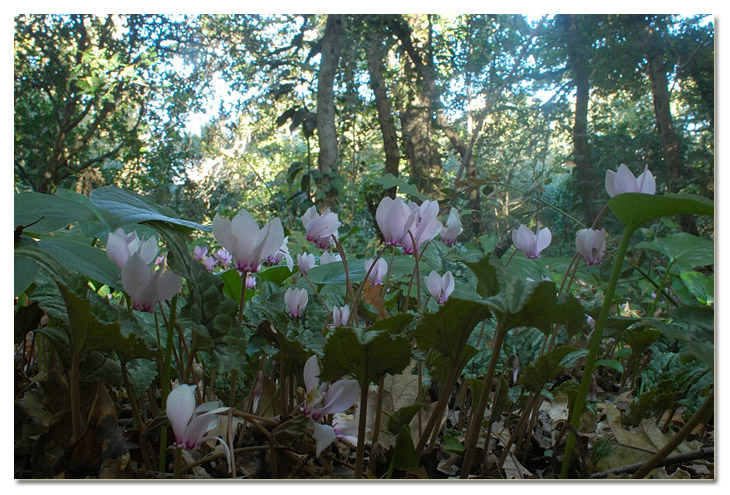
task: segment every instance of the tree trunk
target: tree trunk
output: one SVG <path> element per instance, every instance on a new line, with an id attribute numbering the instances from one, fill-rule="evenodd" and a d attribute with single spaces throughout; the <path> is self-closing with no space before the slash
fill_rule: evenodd
<path id="1" fill-rule="evenodd" d="M 588 135 L 588 107 L 590 95 L 589 74 L 586 57 L 588 46 L 577 25 L 577 16 L 574 14 L 564 15 L 559 16 L 567 42 L 568 62 L 573 74 L 573 81 L 576 88 L 576 98 L 573 133 L 573 154 L 576 165 L 576 172 L 580 197 L 583 205 L 585 222 L 590 225 L 594 221 L 596 213 L 595 208 L 597 186 L 595 179 L 595 172 L 590 154 Z"/>
<path id="2" fill-rule="evenodd" d="M 434 137 L 433 121 L 434 111 L 440 105 L 435 84 L 433 61 L 428 55 L 429 49 L 422 49 L 426 54 L 425 62 L 413 41 L 413 29 L 401 16 L 393 16 L 387 26 L 397 37 L 408 57 L 405 64 L 405 71 L 411 75 L 410 79 L 415 82 L 408 88 L 410 99 L 400 113 L 400 118 L 405 151 L 411 172 L 411 180 L 424 194 L 431 195 L 436 192 L 440 183 L 439 175 L 442 169 L 441 158 Z"/>
<path id="3" fill-rule="evenodd" d="M 427 195 L 433 194 L 437 189 L 439 182 L 438 175 L 441 169 L 441 159 L 436 145 L 433 140 L 434 135 L 432 125 L 432 113 L 428 98 L 417 93 L 402 111 L 400 117 L 406 154 L 411 172 L 412 181 L 420 191 Z"/>
<path id="4" fill-rule="evenodd" d="M 400 157 L 398 146 L 396 131 L 391 102 L 386 92 L 383 76 L 383 69 L 384 47 L 380 39 L 372 34 L 367 49 L 367 61 L 370 78 L 370 85 L 374 93 L 379 125 L 382 133 L 385 158 L 384 173 L 398 177 Z M 384 191 L 383 195 L 386 195 L 394 199 L 396 194 L 396 186 Z"/>
<path id="5" fill-rule="evenodd" d="M 340 56 L 340 41 L 343 35 L 342 20 L 342 15 L 328 15 L 324 35 L 322 40 L 320 68 L 318 74 L 317 113 L 317 128 L 319 143 L 318 168 L 321 175 L 320 184 L 326 194 L 323 201 L 326 206 L 334 206 L 337 191 L 332 188 L 332 174 L 336 172 L 338 167 L 338 148 L 335 124 L 334 81 Z"/>
<path id="6" fill-rule="evenodd" d="M 633 15 L 631 19 L 647 59 L 647 68 L 651 86 L 657 127 L 659 131 L 663 155 L 667 167 L 668 183 L 669 192 L 678 192 L 682 189 L 684 180 L 682 176 L 683 162 L 678 139 L 673 126 L 670 104 L 670 96 L 665 64 L 663 59 L 661 42 L 649 20 L 644 15 Z M 680 220 L 680 225 L 685 232 L 697 234 L 697 228 L 692 215 L 681 215 Z"/>

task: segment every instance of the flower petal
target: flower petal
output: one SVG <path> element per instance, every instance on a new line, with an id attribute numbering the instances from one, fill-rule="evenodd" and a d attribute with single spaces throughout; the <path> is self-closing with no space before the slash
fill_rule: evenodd
<path id="1" fill-rule="evenodd" d="M 166 404 L 166 413 L 171 425 L 176 438 L 177 445 L 184 446 L 185 432 L 188 424 L 195 410 L 195 401 L 194 392 L 195 386 L 185 385 L 179 385 L 169 393 Z"/>
<path id="2" fill-rule="evenodd" d="M 536 239 L 536 245 L 538 253 L 542 251 L 550 245 L 552 237 L 550 230 L 546 227 L 547 228 L 540 229 L 537 234 Z"/>
<path id="3" fill-rule="evenodd" d="M 335 431 L 331 426 L 313 422 L 314 430 L 312 436 L 316 443 L 316 456 L 319 457 L 324 449 L 333 443 L 336 437 Z"/>
<path id="4" fill-rule="evenodd" d="M 617 193 L 615 187 L 615 183 L 616 173 L 611 170 L 607 170 L 605 178 L 605 186 L 606 190 L 610 197 L 614 197 Z"/>
<path id="5" fill-rule="evenodd" d="M 449 270 L 444 275 L 442 279 L 443 295 L 443 301 L 445 302 L 453 291 L 455 286 L 453 275 Z"/>
<path id="6" fill-rule="evenodd" d="M 130 256 L 123 268 L 121 273 L 121 277 L 123 288 L 136 304 L 144 301 L 146 291 L 151 281 L 153 274 L 152 269 L 146 264 L 142 258 L 135 254 Z"/>
<path id="7" fill-rule="evenodd" d="M 636 178 L 626 165 L 621 164 L 618 169 L 614 183 L 614 188 L 617 194 L 632 192 L 638 192 Z"/>
<path id="8" fill-rule="evenodd" d="M 156 293 L 156 299 L 155 303 L 159 301 L 171 299 L 175 295 L 181 290 L 182 280 L 181 276 L 171 271 L 166 271 L 159 276 L 159 277 L 156 281 L 156 285 L 155 289 Z"/>
<path id="9" fill-rule="evenodd" d="M 426 286 L 429 292 L 434 299 L 438 301 L 440 295 L 441 289 L 441 278 L 436 271 L 431 271 L 429 275 L 425 279 Z"/>
<path id="10" fill-rule="evenodd" d="M 136 253 L 149 265 L 157 256 L 158 252 L 158 245 L 156 237 L 151 237 L 143 242 L 140 246 Z"/>
<path id="11" fill-rule="evenodd" d="M 305 387 L 307 392 L 318 387 L 319 383 L 319 379 L 320 369 L 318 364 L 317 355 L 312 355 L 305 363 L 303 371 L 303 376 Z"/>
<path id="12" fill-rule="evenodd" d="M 226 407 L 212 410 L 212 411 L 196 416 L 188 425 L 185 432 L 184 446 L 189 449 L 194 449 L 198 447 L 202 441 L 206 433 L 212 429 L 218 426 L 219 420 L 218 413 L 229 409 Z"/>
<path id="13" fill-rule="evenodd" d="M 122 270 L 130 255 L 128 244 L 124 238 L 117 233 L 109 233 L 107 241 L 107 248 L 106 250 L 108 258 L 121 270 Z"/>
<path id="14" fill-rule="evenodd" d="M 236 247 L 236 240 L 232 234 L 231 221 L 216 214 L 213 221 L 213 234 L 216 239 L 227 251 L 231 252 Z"/>
<path id="15" fill-rule="evenodd" d="M 532 231 L 525 226 L 521 224 L 518 229 L 512 232 L 513 242 L 516 248 L 524 252 L 529 257 L 536 253 L 536 236 Z"/>
<path id="16" fill-rule="evenodd" d="M 320 417 L 326 414 L 331 414 L 343 412 L 350 408 L 354 402 L 358 399 L 360 391 L 359 383 L 355 380 L 339 380 L 330 385 L 324 400 L 324 406 L 316 412 Z"/>
<path id="17" fill-rule="evenodd" d="M 638 192 L 654 195 L 656 191 L 656 183 L 653 174 L 649 170 L 647 165 L 644 171 L 636 180 L 637 188 Z"/>

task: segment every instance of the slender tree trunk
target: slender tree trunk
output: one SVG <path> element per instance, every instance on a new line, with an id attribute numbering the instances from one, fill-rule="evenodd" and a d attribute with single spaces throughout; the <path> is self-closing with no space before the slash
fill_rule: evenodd
<path id="1" fill-rule="evenodd" d="M 663 58 L 661 42 L 649 20 L 644 15 L 634 15 L 630 17 L 646 56 L 647 62 L 647 69 L 651 85 L 657 127 L 659 131 L 663 155 L 667 169 L 668 180 L 668 188 L 670 192 L 679 192 L 683 186 L 683 160 L 678 139 L 673 124 L 670 106 L 670 95 L 665 63 Z M 697 234 L 697 229 L 693 215 L 681 215 L 680 220 L 680 225 L 685 232 Z"/>
<path id="2" fill-rule="evenodd" d="M 317 129 L 319 141 L 318 168 L 321 175 L 321 185 L 325 192 L 324 204 L 333 207 L 337 193 L 331 186 L 331 175 L 337 171 L 338 165 L 338 152 L 337 135 L 335 126 L 334 81 L 340 56 L 340 42 L 343 36 L 342 15 L 328 15 L 324 35 L 322 39 L 321 60 L 318 76 L 317 111 Z"/>
<path id="3" fill-rule="evenodd" d="M 432 112 L 428 98 L 421 94 L 416 94 L 402 111 L 400 117 L 406 154 L 411 172 L 412 180 L 419 190 L 428 195 L 436 191 L 439 183 L 439 173 L 441 169 L 441 158 L 434 140 L 434 135 L 432 123 Z"/>
<path id="4" fill-rule="evenodd" d="M 383 60 L 385 51 L 381 40 L 377 36 L 371 35 L 367 49 L 367 61 L 370 78 L 370 85 L 374 93 L 379 125 L 382 133 L 385 158 L 384 173 L 398 177 L 400 156 L 394 119 L 391 102 L 386 92 L 383 76 Z M 396 187 L 384 190 L 384 194 L 394 199 L 396 194 Z"/>
<path id="5" fill-rule="evenodd" d="M 577 17 L 574 13 L 559 16 L 567 41 L 568 63 L 573 73 L 573 79 L 576 89 L 576 100 L 573 133 L 573 154 L 576 165 L 576 172 L 580 195 L 583 206 L 586 223 L 591 224 L 595 217 L 595 206 L 597 186 L 595 180 L 596 175 L 590 154 L 588 135 L 588 107 L 590 95 L 589 74 L 586 57 L 588 46 L 577 25 Z"/>

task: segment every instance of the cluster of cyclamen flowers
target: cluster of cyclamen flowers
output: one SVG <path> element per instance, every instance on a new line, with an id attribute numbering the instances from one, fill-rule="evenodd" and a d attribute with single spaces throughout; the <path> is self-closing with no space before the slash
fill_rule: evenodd
<path id="1" fill-rule="evenodd" d="M 647 168 L 636 178 L 626 165 L 621 164 L 616 172 L 612 171 L 607 171 L 605 179 L 606 190 L 610 197 L 625 193 L 632 193 L 655 194 L 656 188 L 655 178 Z M 588 265 L 596 265 L 600 263 L 606 248 L 606 233 L 605 229 L 598 230 L 590 228 L 580 230 L 576 237 L 576 249 Z M 551 242 L 551 234 L 548 228 L 537 229 L 534 233 L 521 224 L 518 229 L 512 232 L 513 242 L 516 248 L 524 252 L 527 258 L 538 258 L 541 251 L 545 249 Z"/>
<path id="2" fill-rule="evenodd" d="M 287 241 L 280 220 L 276 217 L 261 228 L 246 210 L 241 210 L 231 221 L 216 215 L 213 224 L 214 236 L 223 247 L 210 257 L 206 246 L 197 246 L 193 255 L 210 269 L 218 263 L 225 268 L 232 264 L 247 280 L 266 262 L 276 265 L 284 258 L 291 272 L 294 264 L 287 247 Z M 150 312 L 159 301 L 171 298 L 181 290 L 182 277 L 164 269 L 164 257 L 158 257 L 158 247 L 156 238 L 141 240 L 135 231 L 129 234 L 120 229 L 108 235 L 107 256 L 120 268 L 122 284 L 132 302 L 132 309 Z M 437 201 L 425 201 L 420 205 L 386 197 L 381 201 L 376 213 L 376 220 L 387 246 L 402 247 L 405 253 L 418 256 L 438 233 L 446 244 L 454 245 L 462 229 L 457 209 L 452 208 L 445 226 L 437 218 L 439 210 Z M 339 380 L 333 383 L 319 383 L 319 367 L 316 356 L 311 356 L 305 364 L 303 374 L 307 397 L 300 411 L 312 421 L 317 456 L 338 437 L 356 441 L 356 424 L 344 412 L 351 408 L 359 396 L 359 384 L 354 380 Z M 207 402 L 195 408 L 194 386 L 180 385 L 167 396 L 166 412 L 175 434 L 175 446 L 195 450 L 204 440 L 217 439 L 225 446 L 230 466 L 230 449 L 222 438 L 205 435 L 218 424 L 218 414 L 229 410 L 218 402 Z M 329 249 L 336 241 L 340 224 L 338 217 L 327 209 L 320 215 L 313 206 L 302 217 L 307 239 L 322 249 Z M 655 194 L 655 179 L 647 167 L 637 179 L 623 163 L 616 172 L 608 171 L 606 177 L 606 190 L 611 197 L 624 193 Z M 550 244 L 552 237 L 548 228 L 537 228 L 534 232 L 521 224 L 511 235 L 515 246 L 529 258 L 536 258 Z M 606 230 L 581 229 L 576 236 L 576 248 L 589 265 L 599 264 L 606 247 Z M 444 304 L 454 289 L 454 278 L 449 270 L 441 276 L 434 270 L 426 278 L 426 287 L 438 304 Z M 308 301 L 307 290 L 291 288 L 285 292 L 285 302 L 292 316 L 300 316 Z M 382 258 L 366 260 L 365 266 L 371 285 L 381 285 L 389 267 Z M 348 323 L 350 306 L 333 307 L 332 318 L 334 328 Z M 314 254 L 302 253 L 296 256 L 299 272 L 304 276 L 315 264 Z M 326 252 L 320 256 L 320 264 L 342 261 L 339 255 Z M 332 426 L 319 422 L 327 415 L 333 415 Z"/>
<path id="3" fill-rule="evenodd" d="M 231 221 L 216 214 L 213 223 L 213 234 L 222 247 L 209 257 L 207 246 L 196 246 L 193 255 L 210 270 L 220 264 L 225 270 L 231 265 L 242 274 L 246 274 L 246 286 L 250 289 L 255 287 L 256 279 L 250 275 L 259 271 L 265 262 L 276 266 L 283 258 L 291 272 L 295 264 L 287 246 L 288 239 L 278 218 L 272 219 L 261 228 L 244 208 Z M 182 277 L 165 269 L 164 256 L 158 256 L 157 238 L 140 239 L 136 231 L 128 234 L 120 228 L 107 236 L 107 254 L 120 270 L 122 286 L 131 299 L 133 309 L 150 312 L 159 301 L 169 299 L 181 290 Z M 398 198 L 384 197 L 376 210 L 376 221 L 387 246 L 401 247 L 404 253 L 418 256 L 438 234 L 447 245 L 453 246 L 463 229 L 457 209 L 451 208 L 445 226 L 438 220 L 439 202 L 427 200 L 420 204 Z M 336 243 L 340 222 L 337 215 L 327 208 L 320 214 L 313 205 L 301 216 L 306 238 L 321 249 L 329 249 Z M 612 197 L 624 193 L 654 194 L 656 190 L 655 178 L 647 168 L 637 177 L 622 163 L 616 172 L 607 171 L 605 181 L 606 192 Z M 522 225 L 512 232 L 513 244 L 529 258 L 538 258 L 543 250 L 549 246 L 553 236 L 548 228 L 536 228 L 534 232 Z M 576 249 L 589 266 L 599 264 L 606 248 L 606 229 L 581 229 L 576 235 Z M 433 270 L 425 279 L 429 293 L 440 304 L 445 302 L 454 289 L 453 275 L 447 271 L 442 276 Z M 308 301 L 307 290 L 291 288 L 286 291 L 285 302 L 292 316 L 300 316 Z M 381 257 L 376 261 L 371 258 L 364 263 L 371 285 L 382 285 L 389 266 Z M 303 276 L 317 263 L 314 254 L 304 252 L 297 255 L 297 268 Z M 348 320 L 350 311 L 349 305 L 333 309 L 333 326 L 345 325 Z M 324 251 L 319 260 L 320 265 L 341 261 L 341 255 Z"/>
<path id="4" fill-rule="evenodd" d="M 132 301 L 132 309 L 148 312 L 152 311 L 154 306 L 160 301 L 170 299 L 180 291 L 182 286 L 182 277 L 173 272 L 164 269 L 164 257 L 158 257 L 158 248 L 157 239 L 153 237 L 146 240 L 139 239 L 137 231 L 127 234 L 120 228 L 114 232 L 110 232 L 107 239 L 107 256 L 120 270 L 122 286 Z"/>
<path id="5" fill-rule="evenodd" d="M 439 206 L 437 201 L 426 200 L 420 205 L 410 201 L 406 202 L 399 198 L 392 199 L 385 196 L 381 201 L 376 211 L 376 221 L 385 241 L 386 246 L 402 247 L 404 253 L 418 256 L 425 248 L 426 244 L 440 234 L 442 239 L 447 245 L 452 246 L 456 243 L 456 239 L 463 230 L 458 211 L 452 207 L 445 226 L 438 220 Z M 426 278 L 426 285 L 432 297 L 440 304 L 445 303 L 454 288 L 453 275 L 448 271 L 441 277 L 436 271 L 432 271 Z M 382 284 L 382 278 L 387 272 L 387 263 L 380 258 L 373 268 L 374 259 L 368 259 L 366 263 L 366 270 L 370 270 L 369 281 L 374 285 Z"/>

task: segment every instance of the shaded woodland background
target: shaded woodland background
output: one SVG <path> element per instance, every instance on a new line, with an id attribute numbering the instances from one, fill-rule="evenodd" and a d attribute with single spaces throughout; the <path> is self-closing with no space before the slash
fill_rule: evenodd
<path id="1" fill-rule="evenodd" d="M 648 165 L 663 192 L 695 192 L 714 197 L 714 26 L 710 16 L 632 15 L 555 15 L 541 19 L 517 15 L 346 15 L 56 16 L 35 15 L 15 17 L 14 96 L 15 112 L 14 189 L 48 193 L 61 186 L 85 193 L 102 185 L 115 185 L 141 192 L 194 220 L 208 224 L 216 212 L 236 211 L 243 205 L 262 219 L 275 212 L 292 226 L 311 203 L 333 205 L 346 225 L 359 229 L 352 242 L 376 240 L 373 212 L 383 194 L 394 196 L 396 190 L 461 209 L 466 238 L 510 230 L 520 222 L 548 224 L 564 250 L 572 249 L 573 232 L 593 219 L 607 198 L 602 194 L 605 171 L 624 163 L 637 173 Z M 686 218 L 680 228 L 697 234 L 698 226 Z"/>

